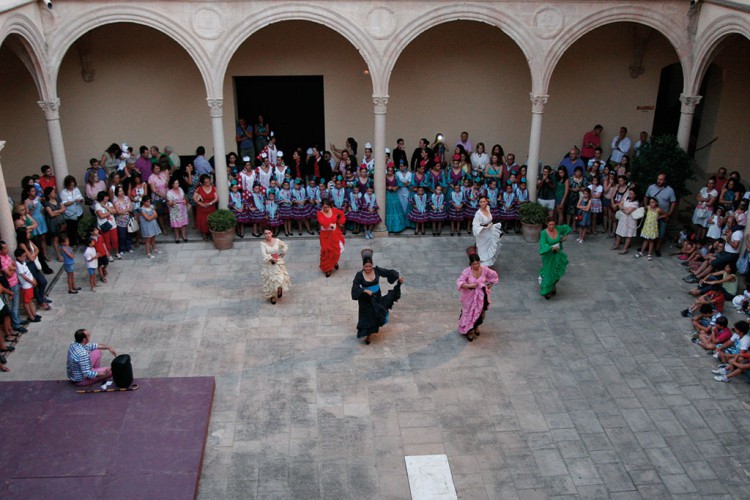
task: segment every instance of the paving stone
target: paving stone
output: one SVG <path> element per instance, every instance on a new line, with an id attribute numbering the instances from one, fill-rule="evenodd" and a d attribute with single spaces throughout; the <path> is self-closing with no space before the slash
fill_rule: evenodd
<path id="1" fill-rule="evenodd" d="M 216 392 L 198 498 L 410 498 L 403 456 L 446 453 L 464 498 L 687 498 L 730 495 L 748 489 L 750 415 L 745 384 L 716 385 L 706 374 L 712 363 L 684 341 L 687 322 L 675 315 L 686 303 L 678 267 L 666 257 L 641 266 L 609 254 L 609 241 L 596 236 L 582 246 L 566 248 L 571 263 L 554 299 L 546 302 L 537 293 L 533 276 L 540 263 L 536 247 L 511 234 L 504 237 L 498 267 L 501 276 L 480 337 L 470 344 L 455 332 L 458 306 L 455 278 L 466 265 L 465 249 L 472 241 L 470 237 L 433 239 L 404 236 L 367 240 L 349 235 L 340 270 L 327 280 L 317 269 L 318 239 L 286 237 L 291 250 L 288 265 L 295 286 L 274 306 L 261 298 L 257 240 L 236 241 L 233 251 L 217 253 L 209 243 L 162 244 L 163 254 L 148 262 L 139 250 L 110 265 L 110 281 L 95 294 L 68 296 L 61 280 L 53 286 L 54 307 L 9 357 L 12 370 L 3 380 L 60 379 L 60 359 L 75 329 L 85 324 L 97 339 L 132 355 L 136 377 L 215 375 Z M 354 337 L 357 304 L 349 296 L 352 276 L 359 267 L 359 250 L 372 245 L 378 264 L 398 268 L 408 278 L 389 322 L 367 347 Z M 590 295 L 591 273 L 600 276 L 600 293 Z M 121 301 L 134 288 L 145 300 Z M 91 317 L 98 307 L 117 313 Z M 424 259 L 438 247 L 440 260 Z"/>

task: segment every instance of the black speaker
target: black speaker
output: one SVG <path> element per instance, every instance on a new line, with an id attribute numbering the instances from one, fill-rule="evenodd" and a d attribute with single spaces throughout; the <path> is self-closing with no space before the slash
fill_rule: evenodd
<path id="1" fill-rule="evenodd" d="M 127 388 L 131 386 L 133 382 L 133 372 L 130 354 L 121 354 L 114 358 L 111 365 L 113 381 L 119 388 Z"/>

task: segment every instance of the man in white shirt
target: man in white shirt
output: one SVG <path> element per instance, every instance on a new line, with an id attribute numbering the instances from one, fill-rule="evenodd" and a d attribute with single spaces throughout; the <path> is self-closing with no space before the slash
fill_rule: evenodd
<path id="1" fill-rule="evenodd" d="M 631 140 L 627 136 L 627 127 L 621 127 L 620 130 L 619 135 L 612 140 L 611 144 L 612 152 L 609 161 L 615 165 L 619 165 L 624 155 L 628 154 L 631 148 Z"/>

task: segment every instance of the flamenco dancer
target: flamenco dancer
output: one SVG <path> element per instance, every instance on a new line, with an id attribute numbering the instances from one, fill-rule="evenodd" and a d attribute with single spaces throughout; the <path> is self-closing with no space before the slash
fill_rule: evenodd
<path id="1" fill-rule="evenodd" d="M 351 294 L 353 300 L 357 300 L 359 307 L 357 330 L 357 338 L 365 338 L 364 343 L 369 346 L 371 335 L 378 333 L 380 327 L 387 324 L 390 310 L 399 299 L 401 295 L 401 286 L 405 279 L 396 271 L 374 266 L 372 258 L 373 251 L 365 248 L 361 253 L 363 261 L 363 268 L 354 277 Z M 389 284 L 397 282 L 396 286 L 383 297 L 379 283 L 381 277 L 386 278 Z"/>
<path id="2" fill-rule="evenodd" d="M 345 240 L 341 230 L 346 221 L 345 215 L 341 210 L 333 208 L 329 199 L 322 200 L 322 208 L 317 214 L 320 233 L 319 237 L 321 249 L 320 254 L 320 269 L 324 272 L 326 277 L 330 277 L 334 269 L 338 270 L 340 256 L 344 248 Z"/>
<path id="3" fill-rule="evenodd" d="M 499 281 L 497 272 L 482 264 L 476 247 L 472 246 L 467 249 L 467 254 L 469 258 L 469 267 L 465 268 L 457 281 L 457 287 L 460 292 L 460 297 L 462 308 L 459 319 L 458 332 L 466 337 L 469 342 L 473 341 L 475 337 L 480 335 L 478 328 L 483 322 L 485 314 L 491 303 L 490 296 L 490 288 Z"/>
<path id="4" fill-rule="evenodd" d="M 556 284 L 561 279 L 565 272 L 567 267 L 568 261 L 567 255 L 563 252 L 563 243 L 572 229 L 566 225 L 557 225 L 554 217 L 548 217 L 546 229 L 542 230 L 540 237 L 540 248 L 539 252 L 542 260 L 542 267 L 539 273 L 540 287 L 540 294 L 548 300 L 556 293 Z"/>

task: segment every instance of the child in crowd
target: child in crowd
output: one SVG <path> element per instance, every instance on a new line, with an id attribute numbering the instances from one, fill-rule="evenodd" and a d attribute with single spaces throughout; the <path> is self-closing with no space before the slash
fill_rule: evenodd
<path id="1" fill-rule="evenodd" d="M 373 239 L 372 229 L 376 225 L 383 221 L 382 220 L 378 212 L 379 208 L 372 184 L 367 187 L 366 194 L 360 199 L 364 202 L 361 206 L 361 221 L 364 226 L 366 239 Z"/>
<path id="2" fill-rule="evenodd" d="M 698 338 L 694 338 L 690 341 L 708 351 L 713 351 L 716 347 L 728 341 L 731 337 L 732 333 L 728 326 L 728 321 L 726 317 L 722 316 L 716 320 L 716 325 L 710 329 L 709 333 L 703 333 L 699 334 Z"/>
<path id="3" fill-rule="evenodd" d="M 68 289 L 69 287 L 68 294 L 77 294 L 81 288 L 75 286 L 75 279 L 74 275 L 75 267 L 75 257 L 73 249 L 69 246 L 69 239 L 67 235 L 61 234 L 59 238 L 63 260 L 63 266 L 67 275 Z"/>
<path id="4" fill-rule="evenodd" d="M 21 248 L 17 248 L 14 253 L 16 260 L 16 272 L 20 285 L 21 300 L 28 317 L 29 322 L 40 322 L 41 316 L 37 315 L 34 303 L 34 289 L 37 285 L 37 281 L 34 278 L 27 264 L 27 259 L 26 252 Z"/>
<path id="5" fill-rule="evenodd" d="M 360 200 L 362 196 L 359 184 L 355 182 L 352 188 L 352 191 L 349 196 L 349 202 L 347 208 L 346 219 L 352 226 L 354 234 L 359 234 L 359 225 L 361 221 L 360 204 Z"/>
<path id="6" fill-rule="evenodd" d="M 239 185 L 235 179 L 230 182 L 230 189 L 228 207 L 230 211 L 234 214 L 237 222 L 235 228 L 236 233 L 240 238 L 244 238 L 244 225 L 247 221 L 246 213 L 244 207 L 241 193 L 240 192 Z"/>
<path id="7" fill-rule="evenodd" d="M 717 349 L 718 356 L 716 356 L 721 362 L 717 369 L 712 371 L 715 381 L 729 382 L 731 378 L 739 375 L 750 368 L 750 356 L 747 349 L 750 348 L 750 338 L 747 334 L 749 327 L 748 323 L 744 321 L 740 321 L 735 324 L 734 333 L 728 342 Z"/>
<path id="8" fill-rule="evenodd" d="M 506 183 L 505 190 L 502 194 L 499 200 L 499 218 L 510 231 L 510 227 L 515 227 L 520 219 L 518 208 L 517 197 L 514 189 L 512 180 L 508 180 Z M 511 173 L 511 178 L 514 176 Z"/>
<path id="9" fill-rule="evenodd" d="M 257 183 L 253 187 L 252 197 L 248 206 L 248 222 L 252 224 L 252 235 L 256 237 L 260 237 L 266 216 L 265 208 L 265 197 L 261 190 L 261 185 Z"/>
<path id="10" fill-rule="evenodd" d="M 89 238 L 83 255 L 86 263 L 91 291 L 95 293 L 96 281 L 96 273 L 98 265 L 98 261 L 96 247 L 95 249 L 96 242 L 93 238 Z"/>
<path id="11" fill-rule="evenodd" d="M 278 193 L 277 200 L 279 207 L 278 216 L 283 222 L 284 232 L 285 236 L 290 236 L 292 233 L 292 196 L 290 187 L 290 183 L 288 179 L 284 179 L 282 186 Z"/>
<path id="12" fill-rule="evenodd" d="M 493 219 L 493 223 L 496 223 L 500 221 L 500 209 L 498 203 L 499 195 L 499 191 L 497 187 L 497 179 L 490 179 L 487 186 L 486 194 L 488 199 L 490 212 Z"/>
<path id="13" fill-rule="evenodd" d="M 711 305 L 716 310 L 723 313 L 725 300 L 724 294 L 720 291 L 714 290 L 710 290 L 706 294 L 699 296 L 689 308 L 680 312 L 683 317 L 690 317 L 698 310 L 701 305 L 706 304 Z"/>
<path id="14" fill-rule="evenodd" d="M 276 202 L 274 190 L 269 189 L 267 196 L 267 200 L 265 203 L 265 211 L 266 217 L 265 221 L 266 227 L 271 228 L 274 237 L 278 236 L 279 229 L 284 223 L 279 216 L 279 204 Z"/>
<path id="15" fill-rule="evenodd" d="M 700 334 L 707 334 L 715 325 L 717 319 L 723 315 L 721 312 L 715 311 L 710 304 L 702 304 L 699 308 L 695 315 L 691 317 L 691 322 L 693 329 L 692 338 L 698 338 Z"/>
<path id="16" fill-rule="evenodd" d="M 519 186 L 516 190 L 516 196 L 519 206 L 529 202 L 530 201 L 528 188 L 527 187 L 527 181 L 525 177 L 521 177 L 519 184 Z"/>
<path id="17" fill-rule="evenodd" d="M 158 215 L 156 211 L 152 206 L 151 196 L 147 195 L 142 198 L 141 219 L 141 231 L 145 244 L 148 258 L 153 259 L 154 257 L 151 253 L 160 253 L 155 244 L 155 236 L 162 233 L 158 225 L 157 219 Z"/>
<path id="18" fill-rule="evenodd" d="M 412 197 L 411 203 L 412 207 L 408 217 L 416 226 L 414 234 L 425 234 L 424 223 L 429 221 L 428 202 L 424 187 L 419 186 L 416 195 Z"/>
<path id="19" fill-rule="evenodd" d="M 596 228 L 598 223 L 598 218 L 603 210 L 602 203 L 603 187 L 600 183 L 599 175 L 597 170 L 596 175 L 593 175 L 588 188 L 591 192 L 591 225 L 589 231 L 592 235 L 597 234 Z"/>
<path id="20" fill-rule="evenodd" d="M 651 196 L 648 200 L 648 205 L 641 235 L 643 241 L 641 249 L 635 253 L 635 258 L 639 258 L 643 256 L 643 252 L 648 250 L 647 259 L 651 262 L 655 241 L 659 238 L 658 220 L 666 218 L 666 213 L 658 207 L 658 200 Z"/>
<path id="21" fill-rule="evenodd" d="M 577 215 L 579 234 L 578 243 L 583 243 L 587 231 L 591 224 L 591 207 L 592 203 L 591 194 L 591 189 L 585 188 L 577 204 Z"/>
<path id="22" fill-rule="evenodd" d="M 98 266 L 98 271 L 100 279 L 103 283 L 107 283 L 108 268 L 109 260 L 109 250 L 103 237 L 101 236 L 99 228 L 95 227 L 91 230 L 90 237 L 95 240 L 95 247 L 97 252 Z"/>
<path id="23" fill-rule="evenodd" d="M 453 192 L 451 193 L 448 205 L 448 218 L 451 222 L 451 237 L 454 233 L 460 235 L 461 229 L 461 222 L 463 221 L 464 195 L 459 184 L 458 183 L 453 186 Z"/>
<path id="24" fill-rule="evenodd" d="M 303 223 L 308 234 L 313 234 L 310 228 L 310 214 L 312 211 L 310 207 L 307 203 L 306 188 L 300 179 L 296 179 L 292 191 L 292 219 L 297 221 L 299 235 L 302 235 Z"/>
<path id="25" fill-rule="evenodd" d="M 445 199 L 443 194 L 441 185 L 437 185 L 435 188 L 435 192 L 430 196 L 430 206 L 429 217 L 432 222 L 432 230 L 433 236 L 440 236 L 442 229 L 442 225 L 447 217 Z"/>
<path id="26" fill-rule="evenodd" d="M 472 235 L 472 225 L 474 217 L 478 209 L 478 202 L 480 194 L 478 187 L 479 183 L 476 179 L 473 185 L 470 180 L 467 179 L 466 186 L 468 186 L 465 192 L 465 201 L 463 213 L 464 215 L 464 220 L 467 221 L 467 234 Z"/>
<path id="27" fill-rule="evenodd" d="M 713 214 L 709 216 L 708 223 L 708 229 L 706 235 L 707 238 L 718 239 L 722 237 L 726 223 L 725 210 L 723 206 L 717 206 Z"/>

